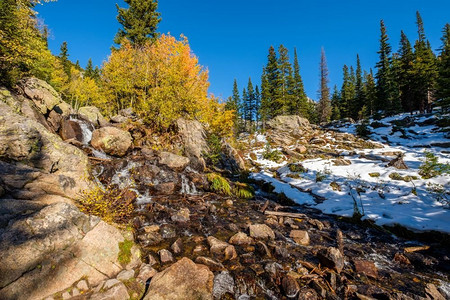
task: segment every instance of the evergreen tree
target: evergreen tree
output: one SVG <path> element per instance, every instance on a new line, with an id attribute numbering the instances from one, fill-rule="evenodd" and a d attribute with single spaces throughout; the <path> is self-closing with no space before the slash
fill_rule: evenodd
<path id="1" fill-rule="evenodd" d="M 84 75 L 91 78 L 94 78 L 95 74 L 94 73 L 93 63 L 91 58 L 89 58 L 87 65 L 85 69 Z"/>
<path id="2" fill-rule="evenodd" d="M 247 88 L 247 98 L 245 103 L 244 104 L 246 107 L 246 115 L 244 115 L 244 116 L 246 123 L 246 130 L 251 132 L 252 128 L 252 124 L 254 115 L 255 103 L 255 93 L 252 82 L 250 77 L 248 83 Z"/>
<path id="3" fill-rule="evenodd" d="M 296 49 L 294 47 L 294 63 L 293 67 L 294 71 L 294 105 L 296 109 L 294 113 L 302 116 L 308 118 L 310 113 L 309 114 L 308 108 L 307 97 L 304 90 L 304 86 L 300 72 L 300 68 Z"/>
<path id="4" fill-rule="evenodd" d="M 392 77 L 392 93 L 391 104 L 388 111 L 390 115 L 399 113 L 402 111 L 401 96 L 400 78 L 401 70 L 401 61 L 398 53 L 394 53 L 392 56 L 392 67 L 391 71 Z"/>
<path id="5" fill-rule="evenodd" d="M 418 11 L 416 14 L 417 22 L 416 20 L 418 31 L 418 39 L 415 43 L 414 48 L 415 52 L 415 56 L 412 69 L 412 73 L 414 82 L 413 86 L 414 88 L 414 98 L 413 100 L 415 108 L 419 109 L 423 113 L 430 103 L 432 98 L 433 90 L 437 76 L 436 58 L 429 43 L 426 39 L 422 19 Z"/>
<path id="6" fill-rule="evenodd" d="M 268 80 L 267 77 L 266 68 L 263 68 L 263 70 L 261 78 L 261 98 L 259 110 L 259 113 L 262 124 L 263 130 L 265 127 L 265 125 L 267 121 L 271 118 L 271 109 L 270 111 L 271 98 Z"/>
<path id="7" fill-rule="evenodd" d="M 443 29 L 442 45 L 439 50 L 441 51 L 439 56 L 438 67 L 439 75 L 437 79 L 437 95 L 442 101 L 442 106 L 446 107 L 450 106 L 450 25 L 448 22 Z"/>
<path id="8" fill-rule="evenodd" d="M 353 71 L 353 67 L 349 69 L 347 65 L 344 65 L 343 70 L 343 82 L 341 90 L 340 105 L 340 112 L 341 118 L 349 117 L 353 118 L 352 111 L 352 104 L 354 100 L 355 96 L 354 73 L 352 76 Z"/>
<path id="9" fill-rule="evenodd" d="M 101 72 L 99 68 L 98 67 L 97 65 L 94 69 L 93 75 L 93 79 L 97 80 L 96 81 L 100 80 L 100 76 Z"/>
<path id="10" fill-rule="evenodd" d="M 276 105 L 277 110 L 275 112 L 276 115 L 285 115 L 290 113 L 292 91 L 293 87 L 293 79 L 292 68 L 289 59 L 288 50 L 281 44 L 278 49 L 279 56 L 277 64 L 279 70 L 279 74 L 277 86 L 279 87 L 278 97 L 276 99 L 277 104 Z"/>
<path id="11" fill-rule="evenodd" d="M 158 6 L 158 0 L 124 0 L 130 6 L 127 8 L 121 8 L 116 4 L 118 12 L 117 20 L 124 27 L 119 30 L 115 38 L 114 42 L 120 45 L 123 38 L 127 38 L 133 46 L 142 46 L 148 41 L 153 41 L 158 37 L 158 33 L 156 32 L 158 24 L 161 20 L 160 13 L 156 11 Z"/>
<path id="12" fill-rule="evenodd" d="M 353 102 L 352 107 L 353 116 L 358 116 L 354 114 L 358 114 L 366 104 L 365 93 L 364 95 L 363 79 L 362 70 L 359 56 L 357 53 L 357 63 L 356 72 L 355 77 L 356 75 L 355 88 L 355 97 Z"/>
<path id="13" fill-rule="evenodd" d="M 255 122 L 255 129 L 257 130 L 259 129 L 260 115 L 261 96 L 258 85 L 256 85 L 255 90 L 255 106 L 254 110 Z"/>
<path id="14" fill-rule="evenodd" d="M 278 115 L 282 108 L 279 101 L 281 88 L 280 73 L 278 66 L 278 61 L 275 50 L 273 46 L 269 47 L 268 61 L 267 66 L 264 68 L 263 73 L 261 80 L 262 81 L 261 108 L 261 114 L 263 123 Z"/>
<path id="15" fill-rule="evenodd" d="M 323 47 L 321 52 L 320 71 L 320 82 L 319 97 L 319 101 L 317 105 L 317 115 L 319 123 L 326 122 L 330 121 L 331 112 L 330 93 L 328 85 L 328 69 L 326 61 L 325 52 Z"/>
<path id="16" fill-rule="evenodd" d="M 366 99 L 365 101 L 367 108 L 368 115 L 372 115 L 375 111 L 375 105 L 377 101 L 377 92 L 375 80 L 373 74 L 372 70 L 371 68 L 369 73 L 365 73 L 364 78 L 364 94 Z"/>
<path id="17" fill-rule="evenodd" d="M 238 89 L 238 87 L 236 79 L 235 78 L 233 85 L 233 92 L 231 97 L 229 97 L 225 105 L 225 109 L 228 110 L 232 110 L 236 113 L 234 113 L 233 124 L 234 135 L 236 136 L 240 133 L 241 129 L 240 122 L 241 116 L 240 118 L 239 109 L 240 97 Z"/>
<path id="18" fill-rule="evenodd" d="M 332 111 L 331 120 L 337 120 L 341 119 L 340 108 L 340 95 L 338 90 L 337 85 L 334 85 L 333 93 L 331 99 L 331 103 Z"/>
<path id="19" fill-rule="evenodd" d="M 248 99 L 248 95 L 246 89 L 244 88 L 242 93 L 241 106 L 240 104 L 241 110 L 241 114 L 243 122 L 242 123 L 242 130 L 245 131 L 247 130 L 247 125 L 248 125 L 246 116 L 248 115 L 248 105 L 247 107 Z"/>
<path id="20" fill-rule="evenodd" d="M 414 81 L 412 69 L 413 65 L 414 58 L 414 54 L 410 43 L 405 33 L 401 30 L 401 37 L 399 51 L 399 65 L 398 80 L 400 92 L 400 99 L 402 106 L 403 110 L 408 112 L 412 112 L 414 108 L 413 101 Z"/>
<path id="21" fill-rule="evenodd" d="M 378 52 L 379 56 L 379 60 L 376 65 L 377 69 L 376 80 L 377 78 L 377 100 L 375 104 L 375 110 L 383 110 L 385 111 L 390 109 L 394 95 L 393 94 L 394 87 L 392 69 L 391 48 L 388 42 L 389 38 L 388 39 L 386 28 L 382 19 L 380 22 L 380 49 Z"/>
<path id="22" fill-rule="evenodd" d="M 61 45 L 60 48 L 60 52 L 59 57 L 63 66 L 64 71 L 66 75 L 67 75 L 70 80 L 71 77 L 71 68 L 72 64 L 68 58 L 69 56 L 68 51 L 68 47 L 67 42 L 64 41 Z"/>

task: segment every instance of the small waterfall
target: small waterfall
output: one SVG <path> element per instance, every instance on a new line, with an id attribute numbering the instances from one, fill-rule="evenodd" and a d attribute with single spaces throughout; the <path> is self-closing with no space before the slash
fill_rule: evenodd
<path id="1" fill-rule="evenodd" d="M 92 125 L 88 122 L 82 119 L 80 119 L 75 115 L 71 115 L 68 120 L 78 123 L 81 129 L 82 135 L 82 143 L 86 145 L 88 145 L 92 138 L 93 131 L 94 129 Z"/>
<path id="2" fill-rule="evenodd" d="M 117 171 L 115 175 L 112 177 L 111 182 L 112 184 L 116 184 L 121 189 L 132 187 L 134 187 L 135 184 L 130 175 L 130 170 L 140 165 L 138 163 L 131 161 L 132 162 L 128 162 L 127 166 Z"/>
<path id="3" fill-rule="evenodd" d="M 194 183 L 189 181 L 187 177 L 183 174 L 181 174 L 181 189 L 180 193 L 186 195 L 195 195 L 198 193 L 194 184 Z"/>

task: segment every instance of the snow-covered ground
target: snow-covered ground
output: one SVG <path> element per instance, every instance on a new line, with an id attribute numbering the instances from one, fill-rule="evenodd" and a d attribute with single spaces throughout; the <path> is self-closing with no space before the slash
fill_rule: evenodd
<path id="1" fill-rule="evenodd" d="M 435 230 L 450 233 L 450 210 L 449 203 L 442 199 L 442 194 L 450 191 L 450 174 L 445 174 L 424 180 L 418 173 L 419 169 L 425 158 L 425 151 L 433 152 L 441 163 L 450 163 L 450 150 L 430 145 L 450 142 L 436 125 L 427 125 L 427 121 L 436 117 L 432 115 L 416 117 L 415 123 L 426 123 L 403 128 L 403 133 L 399 131 L 392 133 L 393 126 L 390 122 L 402 119 L 408 115 L 399 115 L 378 121 L 387 127 L 371 128 L 370 139 L 382 143 L 382 148 L 351 151 L 340 150 L 340 158 L 350 161 L 352 164 L 336 166 L 331 159 L 313 159 L 301 161 L 301 165 L 306 168 L 307 172 L 292 172 L 286 162 L 276 163 L 262 158 L 263 149 L 253 151 L 258 158 L 254 161 L 261 166 L 262 170 L 251 175 L 254 179 L 270 182 L 275 188 L 275 192 L 283 192 L 290 198 L 300 204 L 308 205 L 321 210 L 325 213 L 344 216 L 351 216 L 357 211 L 366 219 L 374 220 L 378 225 L 388 225 L 399 224 L 414 230 Z M 392 153 L 402 152 L 408 169 L 400 170 L 393 167 L 386 167 L 388 159 L 393 159 Z M 336 129 L 343 132 L 355 133 L 357 124 L 347 124 Z M 394 172 L 403 177 L 410 176 L 406 181 L 392 179 Z M 320 202 L 304 190 L 308 190 L 326 200 Z M 278 178 L 269 169 L 277 168 Z M 258 136 L 258 140 L 264 141 L 264 137 Z"/>

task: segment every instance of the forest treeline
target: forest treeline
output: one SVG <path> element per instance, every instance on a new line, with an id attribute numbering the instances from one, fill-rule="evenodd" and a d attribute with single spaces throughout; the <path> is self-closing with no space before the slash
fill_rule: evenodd
<path id="1" fill-rule="evenodd" d="M 178 39 L 169 35 L 162 35 L 157 32 L 158 23 L 162 20 L 157 10 L 158 2 L 154 0 L 126 0 L 127 8 L 117 7 L 118 13 L 117 20 L 122 26 L 114 40 L 117 47 L 112 49 L 107 61 L 100 67 L 94 66 L 91 59 L 83 69 L 78 62 L 70 61 L 69 46 L 66 42 L 62 43 L 59 55 L 53 55 L 48 48 L 48 29 L 44 26 L 39 26 L 34 8 L 42 2 L 38 0 L 0 0 L 0 84 L 13 88 L 15 84 L 22 77 L 34 76 L 48 82 L 62 95 L 63 99 L 76 108 L 91 105 L 100 108 L 105 115 L 114 115 L 121 109 L 131 107 L 144 121 L 149 126 L 158 130 L 167 130 L 174 121 L 180 117 L 201 120 L 211 132 L 221 136 L 231 135 L 232 128 L 233 111 L 227 111 L 222 103 L 212 95 L 208 95 L 208 71 L 198 63 L 197 57 L 192 53 L 187 39 L 183 35 Z"/>
<path id="2" fill-rule="evenodd" d="M 384 22 L 380 20 L 380 36 L 379 61 L 375 64 L 376 74 L 372 69 L 362 70 L 359 54 L 356 58 L 356 67 L 344 65 L 342 69 L 343 79 L 341 87 L 335 86 L 331 92 L 328 85 L 328 72 L 324 50 L 322 49 L 320 68 L 319 100 L 315 102 L 307 97 L 304 90 L 296 48 L 292 65 L 291 65 L 288 50 L 281 44 L 277 52 L 272 45 L 268 52 L 267 65 L 262 69 L 261 86 L 254 89 L 251 78 L 241 94 L 236 79 L 233 85 L 232 96 L 227 99 L 227 108 L 237 110 L 234 120 L 238 132 L 251 131 L 264 127 L 266 121 L 279 115 L 294 114 L 307 118 L 314 123 L 319 123 L 346 118 L 361 120 L 376 114 L 390 115 L 402 112 L 425 111 L 429 110 L 432 103 L 445 106 L 450 105 L 450 23 L 443 28 L 442 42 L 436 55 L 426 37 L 423 22 L 419 12 L 416 15 L 417 39 L 412 46 L 405 33 L 401 31 L 400 44 L 397 52 L 393 52 Z"/>

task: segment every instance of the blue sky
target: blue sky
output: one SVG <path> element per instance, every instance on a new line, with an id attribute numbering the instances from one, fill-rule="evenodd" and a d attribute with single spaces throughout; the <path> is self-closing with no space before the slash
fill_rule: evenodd
<path id="1" fill-rule="evenodd" d="M 376 64 L 378 45 L 380 19 L 384 19 L 393 49 L 397 51 L 399 40 L 400 30 L 404 30 L 412 43 L 416 38 L 415 12 L 419 10 L 424 21 L 426 34 L 434 50 L 439 48 L 442 27 L 450 21 L 450 0 L 379 0 L 375 1 L 363 0 L 324 0 L 320 1 L 286 0 L 230 0 L 226 1 L 212 0 L 159 0 L 159 10 L 162 15 L 162 21 L 159 25 L 159 31 L 177 36 L 183 34 L 188 37 L 192 50 L 199 58 L 200 63 L 209 69 L 211 86 L 210 92 L 222 98 L 230 96 L 234 77 L 238 80 L 240 90 L 247 85 L 249 76 L 255 84 L 259 84 L 262 67 L 266 64 L 268 47 L 282 44 L 288 48 L 293 60 L 293 48 L 297 47 L 302 75 L 308 96 L 315 99 L 317 95 L 318 83 L 318 67 L 321 47 L 325 48 L 330 76 L 330 87 L 341 84 L 342 65 L 356 65 L 356 54 L 359 53 L 363 68 L 368 69 Z M 49 41 L 50 48 L 55 54 L 59 53 L 60 44 L 64 41 L 68 42 L 70 58 L 74 61 L 79 60 L 84 67 L 90 57 L 97 66 L 107 59 L 114 36 L 120 26 L 116 20 L 117 13 L 115 3 L 125 7 L 124 1 L 96 0 L 59 0 L 36 7 L 40 17 L 49 28 L 51 35 Z"/>

